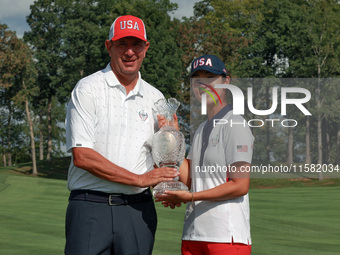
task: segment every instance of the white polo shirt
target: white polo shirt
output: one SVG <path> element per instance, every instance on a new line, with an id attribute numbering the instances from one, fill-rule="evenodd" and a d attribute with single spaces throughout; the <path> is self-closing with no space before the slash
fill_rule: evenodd
<path id="1" fill-rule="evenodd" d="M 128 170 L 136 174 L 143 174 L 153 168 L 153 160 L 151 154 L 151 143 L 152 137 L 155 132 L 156 122 L 156 118 L 154 114 L 154 103 L 164 96 L 161 92 L 143 80 L 140 75 L 135 87 L 127 96 L 125 88 L 121 85 L 108 64 L 106 68 L 80 80 L 72 92 L 70 101 L 68 105 L 66 120 L 66 126 L 67 150 L 70 152 L 73 147 L 82 147 L 91 148 L 115 164 Z M 75 167 L 72 159 L 68 174 L 68 190 L 85 189 L 95 190 L 110 193 L 137 194 L 145 189 L 108 181 L 99 178 L 80 168 Z"/>
<path id="2" fill-rule="evenodd" d="M 251 163 L 253 144 L 254 138 L 248 126 L 244 127 L 243 117 L 233 114 L 229 104 L 213 117 L 209 122 L 205 121 L 198 128 L 195 133 L 193 141 L 188 157 L 191 161 L 192 192 L 197 192 L 213 188 L 227 182 L 227 166 L 240 161 Z M 187 204 L 182 240 L 189 240 L 215 242 L 238 243 L 251 244 L 250 227 L 249 216 L 250 218 L 248 194 L 244 196 L 229 200 L 216 202 L 212 201 L 196 201 L 192 207 L 191 202 Z M 213 127 L 214 119 L 223 119 L 228 120 L 228 124 L 219 124 Z M 231 126 L 231 122 L 236 125 Z"/>

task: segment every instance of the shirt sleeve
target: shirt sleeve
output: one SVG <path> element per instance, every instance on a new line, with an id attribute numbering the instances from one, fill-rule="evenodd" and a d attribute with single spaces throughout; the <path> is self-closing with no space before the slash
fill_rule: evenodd
<path id="1" fill-rule="evenodd" d="M 243 117 L 237 115 L 233 115 L 232 119 L 233 119 L 234 126 L 226 125 L 228 130 L 225 131 L 227 135 L 224 137 L 227 139 L 224 143 L 226 155 L 226 161 L 228 165 L 230 165 L 236 162 L 244 162 L 251 163 L 252 158 L 254 138 L 250 129 L 246 121 L 244 121 Z"/>
<path id="2" fill-rule="evenodd" d="M 82 147 L 93 148 L 94 146 L 95 115 L 95 102 L 91 91 L 89 86 L 87 86 L 80 81 L 72 92 L 70 101 L 67 108 L 67 113 L 65 125 L 66 125 L 66 148 L 69 153 L 73 147 Z"/>

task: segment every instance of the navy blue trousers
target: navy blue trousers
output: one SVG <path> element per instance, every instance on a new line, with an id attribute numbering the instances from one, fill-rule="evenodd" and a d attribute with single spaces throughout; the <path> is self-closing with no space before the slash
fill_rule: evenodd
<path id="1" fill-rule="evenodd" d="M 75 200 L 70 200 L 66 214 L 66 236 L 65 255 L 151 255 L 153 247 L 157 225 L 157 217 L 154 202 L 153 200 L 146 202 L 136 203 L 127 205 L 111 206 L 109 204 Z"/>

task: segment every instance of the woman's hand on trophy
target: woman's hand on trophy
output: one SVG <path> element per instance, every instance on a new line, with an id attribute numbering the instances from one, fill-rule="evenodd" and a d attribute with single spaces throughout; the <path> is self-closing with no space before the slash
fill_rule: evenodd
<path id="1" fill-rule="evenodd" d="M 167 190 L 164 195 L 159 195 L 161 196 L 156 197 L 156 202 L 162 202 L 163 206 L 167 204 L 163 202 L 167 202 L 168 204 L 168 206 L 172 204 L 176 205 L 182 203 L 184 203 L 192 201 L 192 194 L 188 191 L 171 191 Z"/>
<path id="2" fill-rule="evenodd" d="M 179 172 L 174 168 L 167 167 L 163 167 L 161 168 L 156 168 L 144 174 L 140 175 L 138 175 L 138 180 L 137 182 L 139 187 L 146 187 L 153 186 L 161 182 L 168 181 L 170 181 L 179 176 Z"/>
<path id="3" fill-rule="evenodd" d="M 181 203 L 177 203 L 177 204 L 165 201 L 162 201 L 162 205 L 167 208 L 168 207 L 172 208 L 170 209 L 175 209 L 176 207 L 180 207 L 181 205 Z M 157 200 L 156 201 L 157 203 Z"/>
<path id="4" fill-rule="evenodd" d="M 158 114 L 157 117 L 158 124 L 159 128 L 161 128 L 168 125 L 168 120 L 162 115 Z M 175 112 L 173 116 L 174 123 L 173 124 L 173 125 L 175 129 L 179 131 L 178 121 L 178 117 Z"/>

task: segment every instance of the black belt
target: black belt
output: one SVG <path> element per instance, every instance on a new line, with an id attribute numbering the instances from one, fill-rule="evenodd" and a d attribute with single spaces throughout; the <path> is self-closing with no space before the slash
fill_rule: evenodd
<path id="1" fill-rule="evenodd" d="M 111 194 L 98 191 L 86 190 L 72 190 L 69 199 L 69 201 L 74 200 L 79 200 L 93 202 L 102 203 L 106 203 L 112 206 L 125 205 L 144 202 L 151 201 L 152 201 L 152 197 L 150 189 L 148 189 L 140 193 L 131 195 L 121 194 L 119 193 Z"/>

